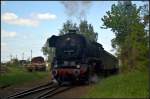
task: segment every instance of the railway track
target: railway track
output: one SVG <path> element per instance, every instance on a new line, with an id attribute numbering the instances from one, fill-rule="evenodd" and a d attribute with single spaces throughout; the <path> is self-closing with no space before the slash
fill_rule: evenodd
<path id="1" fill-rule="evenodd" d="M 27 90 L 21 91 L 23 92 L 18 92 L 14 94 L 7 97 L 6 99 L 14 99 L 18 98 L 21 99 L 19 98 L 28 99 L 31 95 L 32 99 L 33 99 L 42 99 L 48 98 L 60 93 L 68 90 L 74 87 L 72 86 L 63 86 L 56 84 L 55 84 L 51 82 L 43 85 L 39 85 L 41 86 L 35 87 Z M 34 98 L 33 97 L 32 95 L 35 94 L 34 97 Z"/>
<path id="2" fill-rule="evenodd" d="M 41 94 L 34 99 L 46 99 L 53 96 L 65 91 L 66 91 L 73 88 L 72 86 L 65 87 L 61 86 L 59 86 L 51 90 L 49 90 L 46 92 L 42 94 Z"/>

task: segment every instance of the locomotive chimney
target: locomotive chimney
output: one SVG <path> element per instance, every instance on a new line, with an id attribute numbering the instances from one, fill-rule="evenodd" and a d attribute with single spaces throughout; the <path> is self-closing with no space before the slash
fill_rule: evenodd
<path id="1" fill-rule="evenodd" d="M 78 31 L 75 29 L 69 29 L 68 32 L 71 33 L 76 33 Z"/>

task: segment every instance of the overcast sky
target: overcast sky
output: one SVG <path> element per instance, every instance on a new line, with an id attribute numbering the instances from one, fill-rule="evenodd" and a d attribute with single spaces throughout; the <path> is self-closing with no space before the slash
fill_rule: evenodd
<path id="1" fill-rule="evenodd" d="M 14 57 L 18 56 L 16 57 L 21 60 L 24 52 L 24 59 L 26 59 L 30 57 L 31 53 L 31 48 L 32 50 L 32 55 L 33 57 L 38 56 L 43 56 L 41 49 L 44 44 L 45 43 L 47 38 L 53 35 L 58 35 L 59 31 L 62 27 L 62 24 L 67 21 L 66 20 L 70 19 L 74 22 L 79 23 L 79 19 L 74 16 L 68 16 L 67 12 L 64 6 L 61 2 L 57 1 L 3 1 L 1 4 L 1 61 L 6 61 L 10 60 L 10 54 Z M 98 42 L 102 44 L 104 48 L 104 49 L 113 54 L 111 44 L 111 39 L 115 37 L 114 36 L 113 32 L 109 29 L 101 29 L 102 23 L 101 19 L 105 14 L 106 16 L 106 11 L 110 10 L 112 4 L 117 3 L 116 1 L 94 1 L 96 2 L 91 2 L 86 9 L 86 12 L 84 18 L 88 19 L 88 23 L 92 24 L 96 33 L 98 33 Z M 135 2 L 138 6 L 143 4 L 141 1 L 137 1 Z"/>

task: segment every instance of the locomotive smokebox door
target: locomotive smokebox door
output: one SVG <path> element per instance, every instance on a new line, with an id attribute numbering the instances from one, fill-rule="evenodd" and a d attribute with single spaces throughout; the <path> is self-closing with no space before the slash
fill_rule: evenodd
<path id="1" fill-rule="evenodd" d="M 55 47 L 57 39 L 58 39 L 58 36 L 53 35 L 53 36 L 48 39 L 47 41 L 49 45 L 49 47 Z"/>

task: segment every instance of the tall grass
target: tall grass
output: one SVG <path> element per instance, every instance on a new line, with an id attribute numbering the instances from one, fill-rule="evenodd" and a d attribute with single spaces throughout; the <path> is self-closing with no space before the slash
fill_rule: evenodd
<path id="1" fill-rule="evenodd" d="M 12 67 L 8 67 L 9 72 L 4 74 L 0 76 L 0 86 L 10 85 L 14 85 L 23 83 L 29 81 L 40 79 L 45 77 L 48 76 L 48 72 L 28 72 L 22 67 L 10 66 Z"/>
<path id="2" fill-rule="evenodd" d="M 144 72 L 134 71 L 136 72 L 131 72 L 126 74 L 122 74 L 106 78 L 107 79 L 104 79 L 94 86 L 85 97 L 88 98 L 148 98 L 149 96 L 149 86 L 148 75 L 148 71 Z"/>

